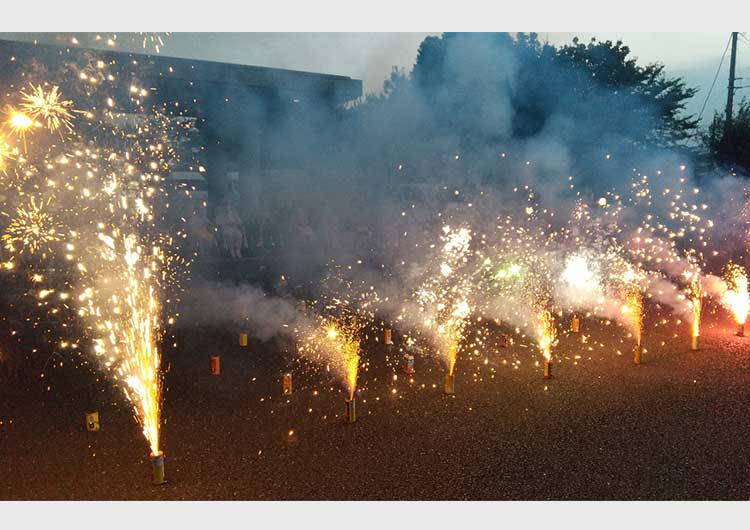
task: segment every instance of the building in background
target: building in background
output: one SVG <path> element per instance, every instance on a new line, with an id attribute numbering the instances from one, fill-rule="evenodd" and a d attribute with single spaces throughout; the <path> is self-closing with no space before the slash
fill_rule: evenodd
<path id="1" fill-rule="evenodd" d="M 63 60 L 75 64 L 77 68 L 96 70 L 96 62 L 104 61 L 109 71 L 116 72 L 117 82 L 113 84 L 117 101 L 128 101 L 133 88 L 145 91 L 144 100 L 149 107 L 158 108 L 169 105 L 173 110 L 179 108 L 179 122 L 184 133 L 176 144 L 181 158 L 170 177 L 177 185 L 193 189 L 193 200 L 206 201 L 209 218 L 213 220 L 216 207 L 230 203 L 243 219 L 250 219 L 242 211 L 261 208 L 259 197 L 266 183 L 279 180 L 283 189 L 309 177 L 306 172 L 308 157 L 316 155 L 320 148 L 310 141 L 321 136 L 319 132 L 335 127 L 337 113 L 345 104 L 362 96 L 362 82 L 349 77 L 134 53 L 4 40 L 0 40 L 0 82 L 20 79 L 19 73 L 30 68 L 58 67 Z M 258 240 L 257 233 L 248 244 L 253 247 Z"/>

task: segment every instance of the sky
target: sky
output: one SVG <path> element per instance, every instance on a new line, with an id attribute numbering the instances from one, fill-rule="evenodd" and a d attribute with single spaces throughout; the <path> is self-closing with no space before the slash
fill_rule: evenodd
<path id="1" fill-rule="evenodd" d="M 419 43 L 430 33 L 173 33 L 163 37 L 164 45 L 159 52 L 163 55 L 344 75 L 363 80 L 365 93 L 378 92 L 394 65 L 409 70 L 414 63 Z M 689 113 L 698 114 L 703 106 L 729 38 L 729 33 L 614 33 L 610 32 L 552 33 L 540 32 L 540 38 L 559 45 L 568 42 L 577 35 L 584 43 L 593 37 L 603 40 L 621 40 L 630 47 L 631 53 L 643 63 L 660 62 L 664 64 L 668 75 L 684 77 L 688 84 L 700 89 L 687 108 Z M 721 111 L 725 104 L 729 60 L 728 52 L 703 116 L 704 122 L 712 117 L 715 109 Z M 737 76 L 750 80 L 750 40 L 741 34 L 738 46 Z M 43 42 L 68 42 L 71 34 L 0 33 L 0 37 L 27 40 L 38 39 Z M 137 34 L 118 34 L 117 49 L 143 52 L 143 37 Z M 75 34 L 82 45 L 97 44 L 92 34 Z M 736 99 L 750 96 L 750 88 L 738 90 Z M 150 43 L 146 49 L 154 51 Z"/>

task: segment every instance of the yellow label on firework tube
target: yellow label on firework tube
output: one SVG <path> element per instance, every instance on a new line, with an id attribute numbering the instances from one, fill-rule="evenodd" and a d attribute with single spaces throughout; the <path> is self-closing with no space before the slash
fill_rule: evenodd
<path id="1" fill-rule="evenodd" d="M 86 427 L 87 431 L 94 432 L 99 431 L 100 429 L 99 416 L 98 412 L 91 412 L 86 414 Z"/>

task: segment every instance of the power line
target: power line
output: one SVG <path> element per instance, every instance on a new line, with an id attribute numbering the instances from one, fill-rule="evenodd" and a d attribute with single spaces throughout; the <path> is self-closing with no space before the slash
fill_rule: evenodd
<path id="1" fill-rule="evenodd" d="M 699 122 L 701 118 L 716 82 L 730 45 L 732 38 L 731 33 L 729 38 L 714 78 L 698 117 Z"/>

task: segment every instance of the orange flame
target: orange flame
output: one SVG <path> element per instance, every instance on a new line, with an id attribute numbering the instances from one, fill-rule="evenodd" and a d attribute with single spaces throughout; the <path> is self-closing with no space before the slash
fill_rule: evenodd
<path id="1" fill-rule="evenodd" d="M 702 307 L 703 292 L 701 283 L 699 278 L 696 276 L 692 281 L 690 285 L 689 294 L 691 302 L 693 316 L 692 327 L 692 337 L 700 337 L 700 323 Z"/>
<path id="2" fill-rule="evenodd" d="M 352 333 L 348 333 L 333 324 L 330 324 L 327 331 L 327 338 L 333 342 L 333 347 L 339 356 L 340 367 L 344 374 L 349 394 L 349 399 L 353 399 L 356 389 L 359 363 L 360 357 L 359 355 L 360 343 Z"/>
<path id="3" fill-rule="evenodd" d="M 458 341 L 454 339 L 452 339 L 449 346 L 448 350 L 449 364 L 449 374 L 453 375 L 456 363 L 459 346 Z"/>
<path id="4" fill-rule="evenodd" d="M 737 324 L 742 326 L 745 322 L 750 308 L 750 297 L 748 294 L 748 279 L 743 267 L 730 263 L 726 269 L 725 277 L 728 285 L 728 290 L 724 293 L 722 301 L 725 306 L 732 312 Z"/>
<path id="5" fill-rule="evenodd" d="M 622 308 L 622 312 L 628 320 L 632 328 L 632 331 L 635 337 L 637 345 L 641 345 L 642 328 L 643 318 L 643 301 L 640 291 L 634 289 L 627 295 L 625 304 Z"/>
<path id="6" fill-rule="evenodd" d="M 546 361 L 551 360 L 551 348 L 554 344 L 556 340 L 556 333 L 554 325 L 554 319 L 551 313 L 548 310 L 544 309 L 540 312 L 539 319 L 539 325 L 538 330 L 540 338 L 539 339 L 539 346 Z"/>

